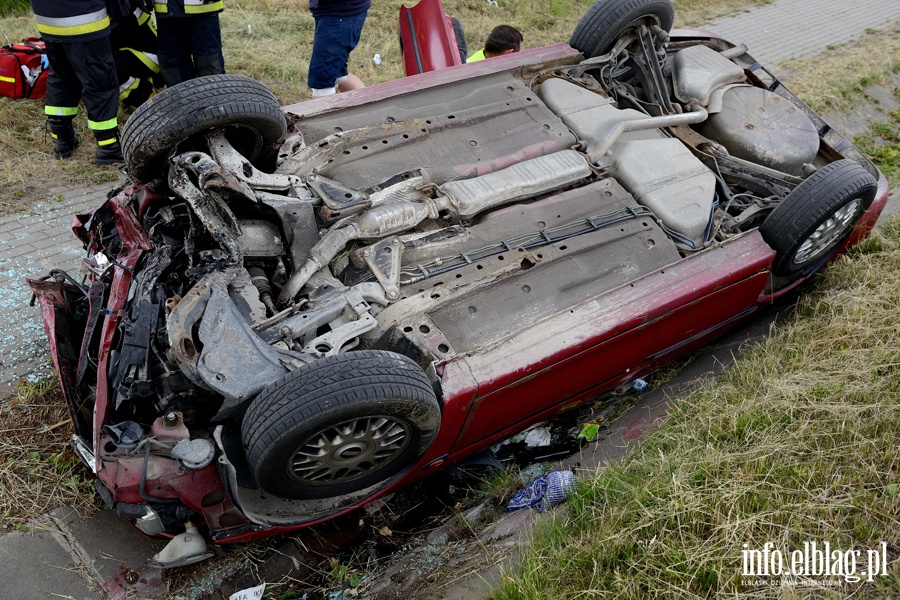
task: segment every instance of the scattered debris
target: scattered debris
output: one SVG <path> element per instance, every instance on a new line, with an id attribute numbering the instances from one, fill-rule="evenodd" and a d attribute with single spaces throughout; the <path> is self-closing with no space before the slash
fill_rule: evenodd
<path id="1" fill-rule="evenodd" d="M 266 584 L 262 582 L 261 584 L 252 588 L 248 588 L 234 593 L 229 596 L 229 600 L 259 600 L 263 598 L 265 592 Z"/>
<path id="2" fill-rule="evenodd" d="M 645 392 L 649 389 L 650 385 L 646 380 L 640 378 L 632 381 L 630 385 L 631 388 L 639 393 Z"/>
<path id="3" fill-rule="evenodd" d="M 552 471 L 530 482 L 526 487 L 515 494 L 506 508 L 506 512 L 524 508 L 534 507 L 541 511 L 546 510 L 562 502 L 575 483 L 575 474 L 571 471 Z"/>
<path id="4" fill-rule="evenodd" d="M 597 423 L 585 423 L 581 428 L 576 437 L 576 441 L 582 446 L 595 440 L 600 430 L 601 426 Z"/>
<path id="5" fill-rule="evenodd" d="M 501 462 L 511 461 L 520 466 L 524 466 L 537 462 L 547 461 L 565 458 L 577 452 L 581 448 L 582 442 L 576 438 L 578 421 L 573 421 L 571 416 L 563 415 L 553 422 L 539 423 L 494 447 L 494 451 Z"/>

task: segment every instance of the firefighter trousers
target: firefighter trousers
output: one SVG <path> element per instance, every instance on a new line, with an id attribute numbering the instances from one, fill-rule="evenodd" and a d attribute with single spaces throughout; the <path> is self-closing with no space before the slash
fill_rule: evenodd
<path id="1" fill-rule="evenodd" d="M 72 117 L 76 115 L 79 102 L 83 97 L 88 116 L 88 125 L 98 140 L 115 137 L 117 128 L 118 96 L 118 83 L 114 60 L 108 37 L 85 42 L 64 42 L 46 41 L 46 47 L 51 69 L 48 79 L 45 106 L 47 116 Z"/>

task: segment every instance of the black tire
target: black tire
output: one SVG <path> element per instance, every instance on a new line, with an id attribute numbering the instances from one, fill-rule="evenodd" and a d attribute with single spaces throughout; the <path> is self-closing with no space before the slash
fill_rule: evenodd
<path id="1" fill-rule="evenodd" d="M 618 39 L 626 30 L 643 20 L 647 24 L 655 24 L 667 32 L 671 30 L 674 20 L 674 7 L 671 0 L 597 0 L 588 10 L 575 28 L 568 44 L 589 58 L 600 56 L 609 52 L 613 47 Z"/>
<path id="2" fill-rule="evenodd" d="M 877 180 L 857 162 L 845 159 L 831 163 L 820 169 L 801 183 L 772 211 L 759 228 L 760 233 L 766 242 L 777 254 L 772 266 L 773 289 L 779 289 L 801 277 L 809 275 L 823 265 L 849 236 L 858 220 L 873 201 L 877 190 Z"/>
<path id="3" fill-rule="evenodd" d="M 161 92 L 139 107 L 126 122 L 122 134 L 123 152 L 130 176 L 136 181 L 147 182 L 165 174 L 165 157 L 175 145 L 196 135 L 217 127 L 225 127 L 230 143 L 259 168 L 266 168 L 265 162 L 273 158 L 287 128 L 286 119 L 274 95 L 260 82 L 244 76 L 224 74 L 201 77 L 185 81 Z"/>
<path id="4" fill-rule="evenodd" d="M 420 367 L 405 356 L 385 351 L 361 350 L 327 357 L 294 371 L 281 380 L 267 387 L 250 405 L 242 423 L 242 439 L 252 475 L 263 490 L 280 497 L 296 499 L 330 498 L 360 491 L 385 480 L 411 466 L 426 450 L 437 434 L 440 422 L 440 408 L 430 381 Z"/>

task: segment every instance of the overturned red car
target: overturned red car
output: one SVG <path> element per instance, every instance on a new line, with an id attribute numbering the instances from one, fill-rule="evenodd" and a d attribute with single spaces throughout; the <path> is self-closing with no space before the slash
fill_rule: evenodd
<path id="1" fill-rule="evenodd" d="M 674 11 L 669 0 L 599 1 L 588 10 L 569 42 L 445 69 L 281 108 L 266 87 L 246 77 L 223 75 L 187 81 L 156 96 L 133 114 L 122 133 L 130 182 L 74 226 L 87 251 L 83 282 L 59 271 L 30 284 L 39 299 L 47 335 L 75 428 L 72 445 L 96 476 L 96 487 L 108 504 L 148 535 L 178 535 L 192 522 L 213 542 L 242 541 L 321 522 L 409 485 L 564 409 L 631 381 L 699 347 L 799 285 L 869 232 L 887 200 L 887 183 L 871 162 L 791 93 L 741 46 L 698 32 L 671 32 Z M 207 555 L 204 548 L 159 557 L 160 566 L 182 565 Z"/>

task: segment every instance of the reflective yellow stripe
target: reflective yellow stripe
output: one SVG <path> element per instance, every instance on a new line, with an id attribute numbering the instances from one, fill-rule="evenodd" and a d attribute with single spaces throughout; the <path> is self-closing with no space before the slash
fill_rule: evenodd
<path id="1" fill-rule="evenodd" d="M 104 146 L 112 144 L 118 141 L 116 137 L 105 140 L 98 140 L 97 143 L 100 146 Z"/>
<path id="2" fill-rule="evenodd" d="M 201 14 L 220 11 L 224 9 L 224 4 L 223 0 L 219 0 L 211 3 L 204 3 L 204 0 L 183 0 L 183 7 L 184 11 L 186 15 Z M 154 8 L 157 14 L 165 14 L 169 12 L 167 2 L 154 2 Z"/>
<path id="3" fill-rule="evenodd" d="M 5 82 L 11 83 L 15 83 L 17 79 L 13 78 L 0 76 L 0 81 Z"/>
<path id="4" fill-rule="evenodd" d="M 45 24 L 38 22 L 37 25 L 38 30 L 43 34 L 62 36 L 76 36 L 104 30 L 110 25 L 110 20 L 108 16 L 104 16 L 101 20 L 90 23 L 80 25 L 56 26 Z"/>
<path id="5" fill-rule="evenodd" d="M 120 101 L 124 101 L 130 94 L 133 91 L 139 86 L 140 80 L 133 77 L 129 77 L 129 78 L 125 83 L 120 86 L 120 90 L 119 97 Z"/>
<path id="6" fill-rule="evenodd" d="M 51 17 L 43 15 L 34 14 L 35 21 L 39 24 L 54 27 L 65 28 L 91 24 L 109 18 L 105 7 L 93 12 L 65 17 Z"/>
<path id="7" fill-rule="evenodd" d="M 221 2 L 217 3 L 206 5 L 199 7 L 185 6 L 185 14 L 202 14 L 221 11 L 223 8 Z"/>
<path id="8" fill-rule="evenodd" d="M 220 11 L 224 9 L 223 0 L 219 0 L 205 5 L 202 0 L 184 0 L 184 8 L 185 14 L 201 14 Z"/>
<path id="9" fill-rule="evenodd" d="M 105 121 L 99 122 L 88 120 L 88 127 L 92 130 L 107 130 L 112 129 L 117 127 L 117 117 Z"/>
<path id="10" fill-rule="evenodd" d="M 139 26 L 143 25 L 149 20 L 151 15 L 149 13 L 145 12 L 139 8 L 135 8 L 133 12 L 137 20 Z"/>
<path id="11" fill-rule="evenodd" d="M 77 116 L 77 107 L 61 107 L 46 105 L 45 108 L 45 114 L 49 116 Z"/>
<path id="12" fill-rule="evenodd" d="M 156 37 L 156 21 L 150 18 L 150 13 L 147 13 L 138 8 L 134 9 L 134 16 L 137 17 L 138 23 L 138 27 L 145 27 L 150 30 L 154 37 Z"/>
<path id="13" fill-rule="evenodd" d="M 121 48 L 121 50 L 130 52 L 150 70 L 155 73 L 159 73 L 160 69 L 157 58 L 155 54 L 146 53 L 130 48 Z"/>

